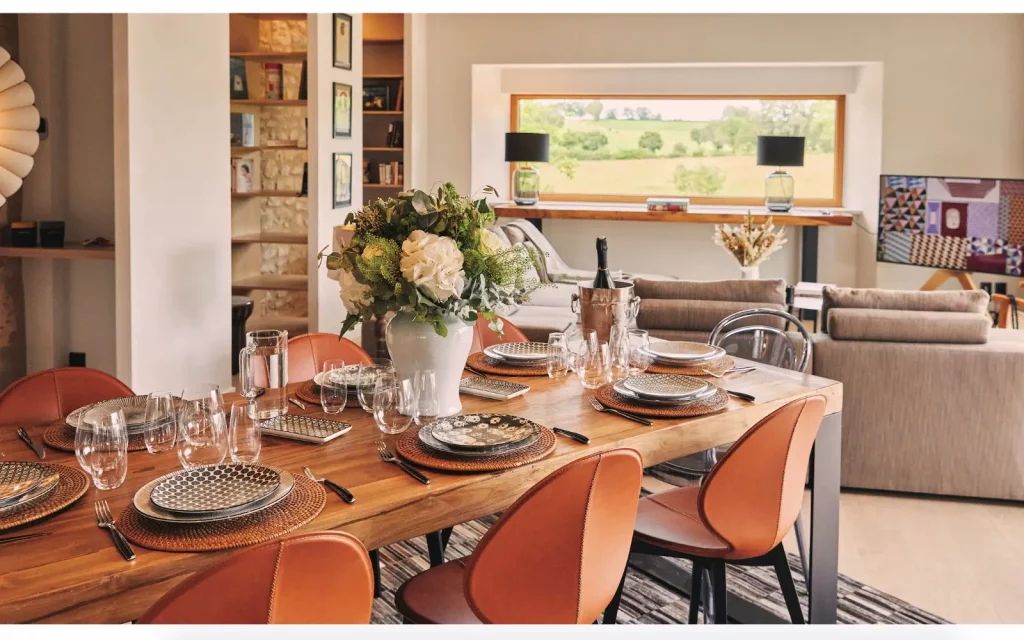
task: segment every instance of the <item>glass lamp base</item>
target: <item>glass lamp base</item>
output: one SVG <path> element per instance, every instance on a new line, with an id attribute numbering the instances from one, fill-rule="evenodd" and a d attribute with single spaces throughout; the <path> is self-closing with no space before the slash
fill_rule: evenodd
<path id="1" fill-rule="evenodd" d="M 794 180 L 792 176 L 780 169 L 768 175 L 765 184 L 765 205 L 768 210 L 774 212 L 787 212 L 793 207 L 794 199 Z"/>
<path id="2" fill-rule="evenodd" d="M 514 171 L 512 180 L 513 188 L 512 199 L 518 205 L 534 205 L 539 201 L 540 181 L 540 176 L 538 171 L 532 167 L 524 166 L 520 166 Z"/>

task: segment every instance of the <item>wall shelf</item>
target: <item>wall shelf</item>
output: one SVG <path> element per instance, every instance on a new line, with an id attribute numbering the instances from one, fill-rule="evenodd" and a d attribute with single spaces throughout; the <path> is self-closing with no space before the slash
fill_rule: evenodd
<path id="1" fill-rule="evenodd" d="M 364 147 L 363 150 L 366 151 L 378 151 L 401 152 L 405 150 L 401 147 Z"/>
<path id="2" fill-rule="evenodd" d="M 305 61 L 307 56 L 307 51 L 289 51 L 285 52 L 234 52 L 230 53 L 230 57 L 235 57 L 256 62 L 271 62 L 294 63 L 300 63 Z"/>
<path id="3" fill-rule="evenodd" d="M 268 274 L 259 275 L 242 278 L 232 283 L 233 293 L 242 293 L 253 290 L 275 290 L 306 291 L 308 287 L 308 275 Z"/>
<path id="4" fill-rule="evenodd" d="M 307 106 L 307 100 L 289 99 L 279 99 L 275 100 L 267 99 L 238 99 L 236 100 L 231 100 L 230 103 L 237 106 L 255 106 L 278 107 L 303 107 Z"/>
<path id="5" fill-rule="evenodd" d="M 286 191 L 255 191 L 253 192 L 232 192 L 230 197 L 235 198 L 268 197 L 306 197 L 306 195 L 298 192 Z"/>
<path id="6" fill-rule="evenodd" d="M 279 232 L 263 232 L 258 234 L 249 234 L 232 237 L 231 244 L 287 244 L 308 245 L 308 238 L 306 234 Z"/>
<path id="7" fill-rule="evenodd" d="M 364 116 L 371 115 L 400 115 L 404 112 L 400 110 L 396 111 L 388 111 L 378 110 L 368 111 L 364 110 L 363 113 Z"/>
<path id="8" fill-rule="evenodd" d="M 404 78 L 404 74 L 364 74 L 363 77 L 365 79 L 400 79 Z"/>
<path id="9" fill-rule="evenodd" d="M 389 184 L 367 183 L 363 183 L 364 188 L 392 189 L 393 188 L 400 189 L 404 186 L 401 184 Z"/>
<path id="10" fill-rule="evenodd" d="M 264 151 L 307 151 L 308 147 L 301 147 L 296 145 L 288 146 L 258 145 L 260 146 L 232 146 L 231 149 L 232 153 L 244 153 Z"/>
<path id="11" fill-rule="evenodd" d="M 105 247 L 82 247 L 80 243 L 70 242 L 64 247 L 59 248 L 41 247 L 22 247 L 0 246 L 0 257 L 21 258 L 64 259 L 115 260 L 115 250 L 113 246 Z"/>

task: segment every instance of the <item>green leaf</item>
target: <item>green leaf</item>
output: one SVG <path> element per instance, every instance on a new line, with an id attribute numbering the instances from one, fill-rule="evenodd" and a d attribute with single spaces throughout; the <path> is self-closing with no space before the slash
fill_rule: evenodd
<path id="1" fill-rule="evenodd" d="M 423 215 L 431 212 L 431 204 L 429 196 L 424 192 L 416 190 L 411 198 L 411 203 L 415 211 L 420 214 Z"/>
<path id="2" fill-rule="evenodd" d="M 433 320 L 433 324 L 436 334 L 443 338 L 447 337 L 448 332 L 445 324 L 442 318 L 437 318 Z"/>
<path id="3" fill-rule="evenodd" d="M 326 256 L 326 266 L 328 270 L 336 270 L 340 269 L 345 265 L 345 261 L 340 253 L 336 252 L 332 252 Z"/>
<path id="4" fill-rule="evenodd" d="M 339 335 L 339 338 L 343 337 L 347 332 L 351 330 L 354 326 L 360 322 L 361 318 L 358 314 L 349 314 L 344 321 Z"/>

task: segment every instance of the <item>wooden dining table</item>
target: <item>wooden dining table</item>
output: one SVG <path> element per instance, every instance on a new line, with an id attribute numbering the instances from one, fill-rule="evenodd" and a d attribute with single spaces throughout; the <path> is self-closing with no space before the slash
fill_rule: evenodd
<path id="1" fill-rule="evenodd" d="M 261 461 L 301 475 L 303 466 L 350 489 L 357 499 L 350 506 L 329 491 L 325 510 L 298 531 L 341 530 L 355 535 L 371 550 L 499 512 L 548 474 L 577 458 L 625 446 L 640 452 L 645 467 L 734 441 L 757 421 L 791 400 L 818 394 L 827 398 L 826 416 L 815 443 L 809 480 L 811 490 L 809 620 L 813 623 L 835 623 L 837 602 L 838 518 L 842 385 L 832 380 L 756 364 L 756 372 L 728 375 L 715 383 L 756 396 L 754 403 L 731 398 L 726 410 L 693 419 L 655 419 L 652 428 L 594 409 L 575 375 L 557 381 L 545 377 L 513 378 L 532 387 L 527 394 L 504 402 L 462 395 L 463 412 L 498 412 L 522 416 L 549 427 L 561 427 L 588 435 L 589 446 L 559 436 L 555 451 L 538 461 L 500 472 L 459 474 L 425 470 L 432 483 L 424 485 L 379 458 L 376 444 L 382 437 L 393 452 L 395 436 L 382 436 L 371 417 L 352 401 L 339 418 L 354 425 L 349 433 L 323 445 L 264 436 Z M 97 527 L 92 503 L 105 498 L 116 515 L 131 503 L 132 495 L 148 481 L 181 468 L 174 451 L 155 455 L 144 451 L 128 453 L 128 476 L 120 488 L 101 492 L 91 486 L 85 496 L 66 510 L 17 529 L 0 532 L 0 538 L 24 533 L 47 532 L 46 536 L 0 545 L 0 622 L 122 623 L 135 619 L 179 581 L 225 558 L 231 551 L 175 553 L 148 550 L 135 545 L 136 560 L 123 561 L 107 532 Z M 7 425 L 0 425 L 0 450 L 7 460 L 36 461 L 36 455 L 16 437 L 17 426 L 24 426 L 38 442 L 46 425 Z M 74 454 L 47 449 L 46 462 L 77 465 Z M 739 602 L 730 594 L 730 617 L 741 618 L 752 604 Z M 321 415 L 319 406 L 307 404 L 304 412 L 289 404 L 289 412 Z"/>

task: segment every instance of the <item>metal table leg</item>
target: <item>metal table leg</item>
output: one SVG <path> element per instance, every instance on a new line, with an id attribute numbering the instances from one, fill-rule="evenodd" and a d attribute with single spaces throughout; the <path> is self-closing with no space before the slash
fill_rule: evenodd
<path id="1" fill-rule="evenodd" d="M 811 508 L 810 553 L 810 574 L 808 578 L 808 619 L 811 624 L 835 624 L 837 620 L 839 501 L 841 457 L 841 412 L 824 416 L 812 452 L 810 466 Z"/>

